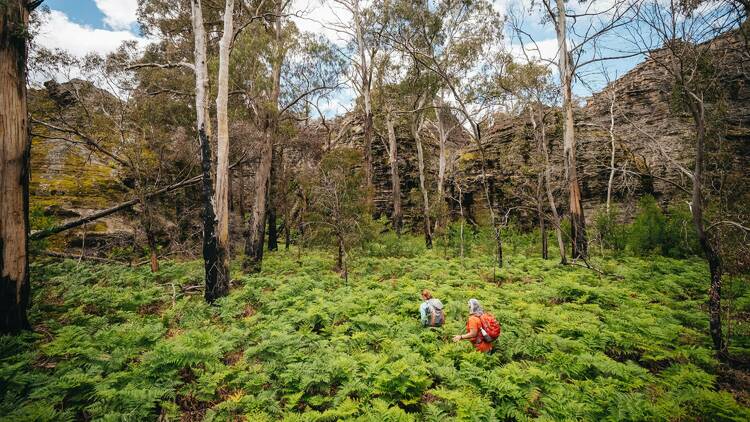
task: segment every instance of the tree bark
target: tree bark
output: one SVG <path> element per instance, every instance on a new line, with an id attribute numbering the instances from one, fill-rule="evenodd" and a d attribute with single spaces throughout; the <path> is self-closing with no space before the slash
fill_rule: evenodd
<path id="1" fill-rule="evenodd" d="M 389 114 L 386 118 L 386 123 L 389 141 L 389 159 L 391 170 L 392 200 L 393 205 L 392 222 L 393 228 L 397 235 L 401 235 L 402 218 L 400 180 L 398 165 L 398 152 L 397 143 L 394 126 L 391 116 Z"/>
<path id="2" fill-rule="evenodd" d="M 28 256 L 30 153 L 31 144 L 29 134 L 26 98 L 27 31 L 29 19 L 28 2 L 21 0 L 7 0 L 0 4 L 0 133 L 2 144 L 0 151 L 0 334 L 14 333 L 31 328 L 27 316 L 30 292 Z"/>
<path id="3" fill-rule="evenodd" d="M 566 20 L 564 0 L 556 0 L 557 7 L 556 32 L 558 44 L 559 66 L 563 95 L 564 141 L 564 159 L 569 190 L 569 206 L 571 225 L 571 234 L 572 254 L 573 258 L 587 258 L 588 252 L 584 212 L 582 207 L 580 187 L 577 175 L 576 158 L 576 149 L 574 127 L 572 92 L 573 70 L 567 45 L 566 30 Z"/>
<path id="4" fill-rule="evenodd" d="M 268 199 L 268 186 L 270 182 L 270 177 L 273 143 L 272 138 L 270 133 L 266 133 L 260 159 L 259 166 L 256 172 L 255 185 L 255 193 L 254 204 L 252 208 L 251 216 L 248 222 L 249 226 L 245 246 L 245 256 L 243 262 L 243 271 L 251 273 L 260 272 L 262 263 L 265 234 L 266 214 L 266 206 Z"/>
<path id="5" fill-rule="evenodd" d="M 415 140 L 417 149 L 418 167 L 420 186 L 420 190 L 422 194 L 423 206 L 423 229 L 425 240 L 425 244 L 428 249 L 432 249 L 432 230 L 430 216 L 429 196 L 426 186 L 425 166 L 423 148 L 420 130 L 422 126 L 423 118 L 422 112 L 416 112 L 412 121 L 412 134 Z M 417 105 L 417 109 L 421 109 L 425 102 L 425 96 L 423 95 Z"/>

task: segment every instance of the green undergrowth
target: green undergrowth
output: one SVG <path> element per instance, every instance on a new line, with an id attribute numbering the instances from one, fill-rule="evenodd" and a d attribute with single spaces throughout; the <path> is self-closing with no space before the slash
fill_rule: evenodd
<path id="1" fill-rule="evenodd" d="M 606 277 L 584 268 L 557 265 L 555 261 L 511 255 L 502 270 L 493 270 L 491 258 L 444 259 L 438 250 L 400 258 L 377 256 L 355 258 L 347 284 L 331 268 L 330 254 L 306 251 L 298 262 L 296 253 L 268 253 L 262 274 L 247 277 L 236 271 L 232 293 L 212 307 L 203 302 L 200 290 L 202 267 L 200 262 L 166 262 L 155 276 L 145 268 L 79 264 L 75 261 L 35 263 L 33 267 L 33 334 L 0 338 L 0 419 L 9 421 L 122 420 L 166 420 L 329 421 L 353 419 L 379 421 L 521 420 L 749 420 L 750 411 L 717 385 L 717 363 L 711 351 L 705 311 L 707 274 L 704 261 L 661 258 L 609 258 L 596 261 Z M 500 320 L 504 331 L 490 356 L 474 352 L 468 342 L 452 343 L 449 337 L 464 330 L 467 299 L 477 297 Z M 418 319 L 419 291 L 427 287 L 446 304 L 447 320 L 443 329 L 421 329 Z"/>

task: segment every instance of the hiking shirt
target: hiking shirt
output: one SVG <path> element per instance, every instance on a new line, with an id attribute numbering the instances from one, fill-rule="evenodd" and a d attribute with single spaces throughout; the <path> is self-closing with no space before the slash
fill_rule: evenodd
<path id="1" fill-rule="evenodd" d="M 475 329 L 477 333 L 477 337 L 468 339 L 472 342 L 477 350 L 481 352 L 489 352 L 492 348 L 492 344 L 484 341 L 481 335 L 481 331 L 482 325 L 481 321 L 479 317 L 474 315 L 470 315 L 466 325 L 467 333 L 468 333 Z M 479 340 L 479 343 L 476 341 Z"/>
<path id="2" fill-rule="evenodd" d="M 434 298 L 430 299 L 422 302 L 419 309 L 420 313 L 420 318 L 423 326 L 427 326 L 430 324 L 431 314 L 428 308 L 432 307 L 436 310 L 442 310 L 443 306 L 442 302 L 438 299 Z"/>

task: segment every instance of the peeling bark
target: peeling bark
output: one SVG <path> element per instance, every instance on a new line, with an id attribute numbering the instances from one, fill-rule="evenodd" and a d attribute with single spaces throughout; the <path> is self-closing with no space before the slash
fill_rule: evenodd
<path id="1" fill-rule="evenodd" d="M 0 154 L 0 334 L 13 333 L 31 328 L 27 316 L 30 292 L 28 257 L 30 153 L 31 147 L 28 124 L 26 97 L 27 28 L 29 19 L 29 12 L 26 1 L 8 0 L 0 3 L 0 133 L 2 145 Z"/>

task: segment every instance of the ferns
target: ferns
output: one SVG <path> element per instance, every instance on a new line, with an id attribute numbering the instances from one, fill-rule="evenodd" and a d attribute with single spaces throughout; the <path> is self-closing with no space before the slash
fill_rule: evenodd
<path id="1" fill-rule="evenodd" d="M 245 420 L 327 421 L 584 420 L 746 420 L 750 415 L 728 392 L 716 391 L 716 365 L 706 333 L 706 318 L 698 307 L 705 299 L 705 270 L 700 262 L 659 257 L 606 259 L 596 264 L 623 278 L 600 278 L 588 271 L 514 254 L 502 271 L 487 273 L 492 257 L 480 256 L 444 260 L 440 250 L 424 251 L 420 239 L 409 239 L 400 247 L 387 238 L 371 256 L 357 256 L 348 285 L 330 270 L 330 256 L 312 251 L 299 262 L 281 253 L 270 255 L 259 276 L 239 276 L 240 286 L 214 306 L 207 306 L 198 295 L 182 294 L 179 286 L 200 284 L 201 267 L 195 263 L 166 263 L 158 277 L 142 270 L 119 267 L 77 265 L 71 262 L 33 266 L 37 286 L 32 315 L 40 333 L 1 338 L 0 354 L 0 419 L 17 421 L 114 420 L 176 420 L 189 412 L 210 421 Z M 450 343 L 450 336 L 464 329 L 467 298 L 478 297 L 503 325 L 503 333 L 491 355 L 476 354 L 467 343 Z M 446 325 L 441 329 L 423 329 L 417 321 L 418 291 L 429 287 L 446 305 Z M 474 235 L 474 250 L 483 250 L 483 233 Z M 737 288 L 737 304 L 750 303 L 742 289 Z"/>

